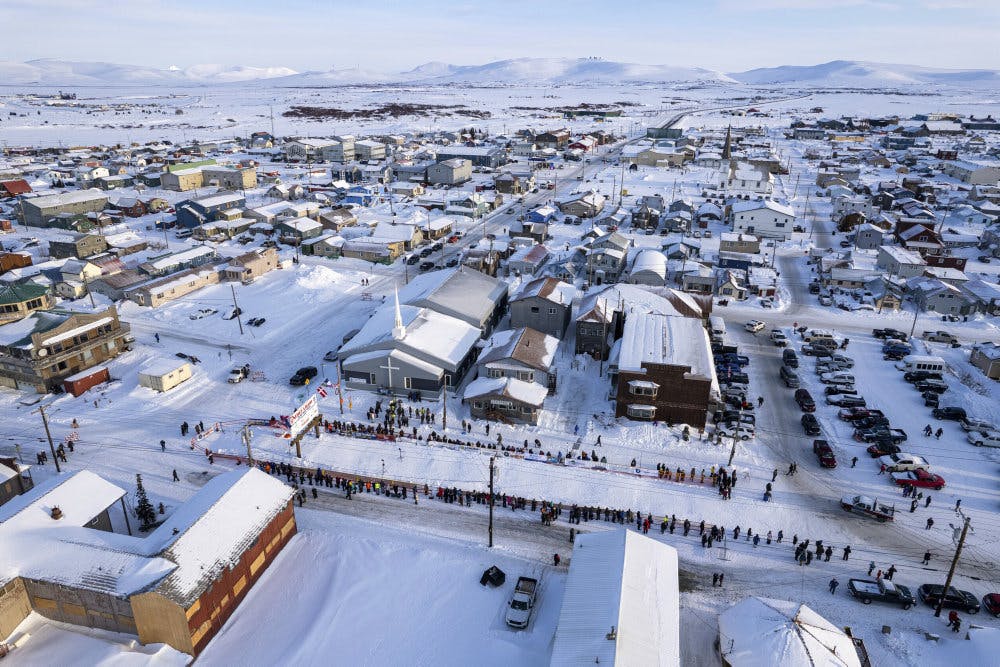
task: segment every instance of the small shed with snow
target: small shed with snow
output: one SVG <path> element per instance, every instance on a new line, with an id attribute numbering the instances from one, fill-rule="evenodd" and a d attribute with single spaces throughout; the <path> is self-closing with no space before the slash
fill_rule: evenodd
<path id="1" fill-rule="evenodd" d="M 139 385 L 161 392 L 166 392 L 192 377 L 192 368 L 188 362 L 178 359 L 163 358 L 159 360 L 155 360 L 143 366 L 139 373 Z"/>

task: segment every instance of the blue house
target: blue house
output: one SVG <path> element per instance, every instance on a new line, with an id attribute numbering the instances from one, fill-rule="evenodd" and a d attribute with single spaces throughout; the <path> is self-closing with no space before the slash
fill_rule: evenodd
<path id="1" fill-rule="evenodd" d="M 375 200 L 375 195 L 371 188 L 364 186 L 354 186 L 349 189 L 342 202 L 366 207 L 370 206 Z"/>
<path id="2" fill-rule="evenodd" d="M 549 223 L 555 216 L 558 210 L 554 207 L 549 205 L 544 205 L 529 212 L 527 216 L 529 222 L 536 223 Z"/>
<path id="3" fill-rule="evenodd" d="M 176 206 L 176 218 L 178 226 L 193 228 L 208 222 L 233 216 L 236 212 L 227 214 L 227 212 L 236 209 L 242 210 L 245 206 L 245 198 L 240 193 L 220 193 L 179 202 Z"/>

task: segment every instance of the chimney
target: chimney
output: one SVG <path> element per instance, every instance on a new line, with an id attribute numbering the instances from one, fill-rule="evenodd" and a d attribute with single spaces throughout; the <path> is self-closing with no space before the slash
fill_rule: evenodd
<path id="1" fill-rule="evenodd" d="M 62 518 L 63 514 L 62 510 L 57 506 L 53 506 L 50 511 L 50 515 L 53 520 L 58 520 Z"/>

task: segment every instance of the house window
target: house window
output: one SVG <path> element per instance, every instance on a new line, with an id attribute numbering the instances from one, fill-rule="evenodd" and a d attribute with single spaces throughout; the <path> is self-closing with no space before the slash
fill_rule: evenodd
<path id="1" fill-rule="evenodd" d="M 367 383 L 373 385 L 377 384 L 376 383 L 376 375 L 374 372 L 370 373 L 369 374 L 369 378 Z"/>
<path id="2" fill-rule="evenodd" d="M 637 419 L 652 420 L 655 416 L 656 410 L 655 406 L 643 405 L 629 405 L 627 408 L 627 415 L 632 418 Z"/>
<path id="3" fill-rule="evenodd" d="M 530 309 L 530 312 L 533 313 L 539 313 L 540 311 L 539 307 L 532 306 Z"/>
<path id="4" fill-rule="evenodd" d="M 473 406 L 478 409 L 482 409 L 483 405 L 484 404 L 480 401 L 473 401 Z"/>
<path id="5" fill-rule="evenodd" d="M 409 377 L 404 377 L 404 388 L 407 389 L 412 389 L 411 382 L 411 378 Z"/>
<path id="6" fill-rule="evenodd" d="M 498 378 L 503 377 L 503 370 L 496 368 L 487 368 L 487 378 Z"/>
<path id="7" fill-rule="evenodd" d="M 629 389 L 629 393 L 633 395 L 655 397 L 658 391 L 659 385 L 652 382 L 644 381 L 639 381 L 633 380 L 628 383 Z"/>
<path id="8" fill-rule="evenodd" d="M 556 313 L 556 308 L 549 308 L 548 310 L 548 314 L 551 315 L 555 315 Z"/>

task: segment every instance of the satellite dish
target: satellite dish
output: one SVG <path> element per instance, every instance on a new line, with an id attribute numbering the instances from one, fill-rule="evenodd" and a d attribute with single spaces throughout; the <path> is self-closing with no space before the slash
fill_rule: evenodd
<path id="1" fill-rule="evenodd" d="M 38 356 L 41 357 L 47 356 L 48 353 L 46 348 L 42 348 L 38 350 Z"/>

